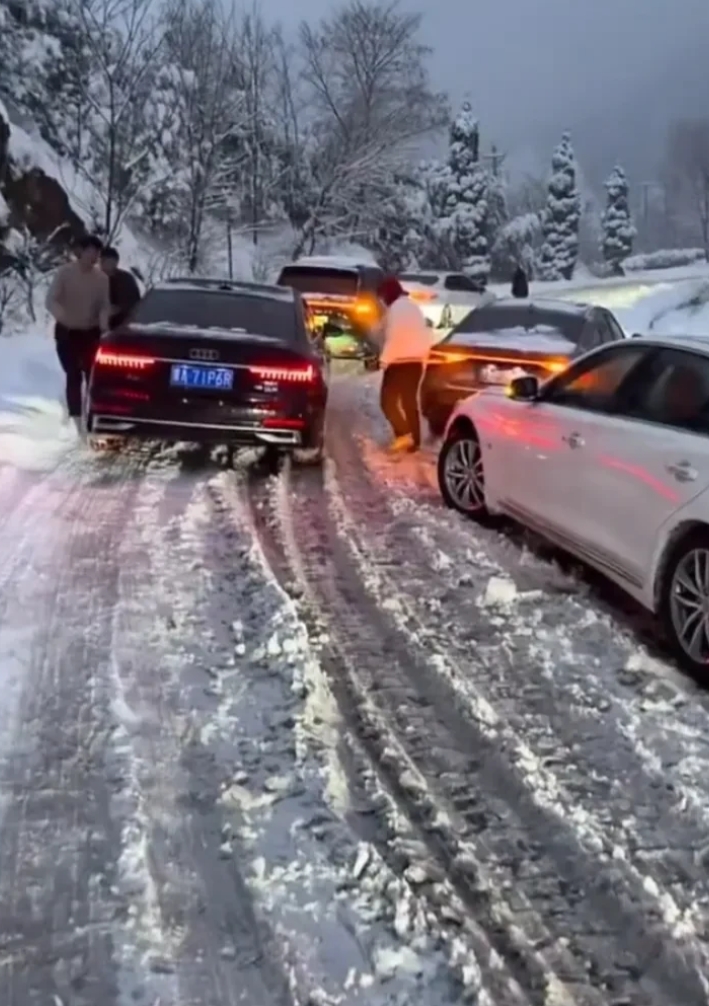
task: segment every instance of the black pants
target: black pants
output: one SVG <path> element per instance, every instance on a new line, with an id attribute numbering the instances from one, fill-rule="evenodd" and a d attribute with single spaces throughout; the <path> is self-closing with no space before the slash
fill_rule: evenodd
<path id="1" fill-rule="evenodd" d="M 418 401 L 418 392 L 423 372 L 422 363 L 394 363 L 385 368 L 382 379 L 380 397 L 381 408 L 396 437 L 411 435 L 416 446 L 420 445 L 421 434 Z"/>
<path id="2" fill-rule="evenodd" d="M 80 417 L 82 413 L 82 389 L 84 381 L 88 382 L 101 335 L 100 329 L 73 330 L 57 323 L 55 327 L 55 338 L 58 358 L 66 376 L 66 400 L 69 417 Z"/>

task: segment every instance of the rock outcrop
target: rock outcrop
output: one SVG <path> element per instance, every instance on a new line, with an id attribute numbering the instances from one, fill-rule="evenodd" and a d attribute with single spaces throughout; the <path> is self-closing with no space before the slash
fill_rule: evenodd
<path id="1" fill-rule="evenodd" d="M 0 206 L 4 211 L 0 216 L 0 269 L 16 262 L 11 237 L 12 231 L 27 232 L 39 242 L 52 244 L 59 251 L 85 234 L 86 230 L 84 223 L 72 208 L 69 198 L 59 182 L 40 168 L 16 162 L 12 158 L 11 125 L 0 105 Z"/>

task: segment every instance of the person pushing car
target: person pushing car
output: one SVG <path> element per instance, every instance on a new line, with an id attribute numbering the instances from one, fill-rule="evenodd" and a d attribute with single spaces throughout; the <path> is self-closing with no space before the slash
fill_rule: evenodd
<path id="1" fill-rule="evenodd" d="M 408 296 L 398 280 L 392 276 L 384 279 L 377 292 L 387 309 L 384 325 L 383 346 L 380 356 L 380 366 L 383 371 L 380 396 L 381 409 L 392 429 L 394 437 L 391 449 L 415 451 L 421 446 L 421 425 L 419 409 L 419 390 L 429 352 L 434 339 L 421 310 Z"/>
<path id="2" fill-rule="evenodd" d="M 46 296 L 46 308 L 55 320 L 55 337 L 57 356 L 66 376 L 66 404 L 69 417 L 81 433 L 82 400 L 83 382 L 88 382 L 101 335 L 109 329 L 111 309 L 108 278 L 97 265 L 103 246 L 99 238 L 89 235 L 79 242 L 75 261 L 63 265 L 56 271 Z"/>

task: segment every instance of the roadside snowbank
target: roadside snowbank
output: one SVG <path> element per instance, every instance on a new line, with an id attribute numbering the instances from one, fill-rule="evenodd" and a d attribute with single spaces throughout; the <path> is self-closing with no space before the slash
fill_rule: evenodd
<path id="1" fill-rule="evenodd" d="M 699 285 L 695 284 L 693 289 L 684 291 L 685 296 L 681 302 L 669 305 L 655 319 L 652 329 L 653 333 L 664 335 L 696 335 L 709 337 L 709 282 Z"/>
<path id="2" fill-rule="evenodd" d="M 679 282 L 658 284 L 649 288 L 646 294 L 628 307 L 616 307 L 615 313 L 629 336 L 635 333 L 661 335 L 687 333 L 686 321 L 691 303 L 709 288 L 709 281 L 705 279 L 694 279 Z M 705 315 L 705 322 L 702 329 L 697 330 L 709 335 L 709 315 Z"/>
<path id="3" fill-rule="evenodd" d="M 59 458 L 72 444 L 71 432 L 63 422 L 63 376 L 55 356 L 53 343 L 47 331 L 43 334 L 39 325 L 35 331 L 0 338 L 0 462 L 24 469 L 43 470 L 53 467 Z"/>

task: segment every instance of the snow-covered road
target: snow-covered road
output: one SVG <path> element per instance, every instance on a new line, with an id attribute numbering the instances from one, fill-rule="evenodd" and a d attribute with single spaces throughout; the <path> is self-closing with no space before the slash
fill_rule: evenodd
<path id="1" fill-rule="evenodd" d="M 100 458 L 69 450 L 37 472 L 0 467 L 0 1003 L 4 1006 L 124 1006 L 402 1004 L 445 1006 L 466 999 L 484 1006 L 694 1006 L 709 1003 L 709 701 L 643 643 L 637 614 L 606 588 L 519 534 L 480 530 L 442 508 L 434 484 L 434 451 L 396 460 L 385 454 L 374 376 L 335 381 L 325 471 L 288 465 L 274 477 L 246 459 L 229 473 L 193 453 L 152 451 Z"/>

